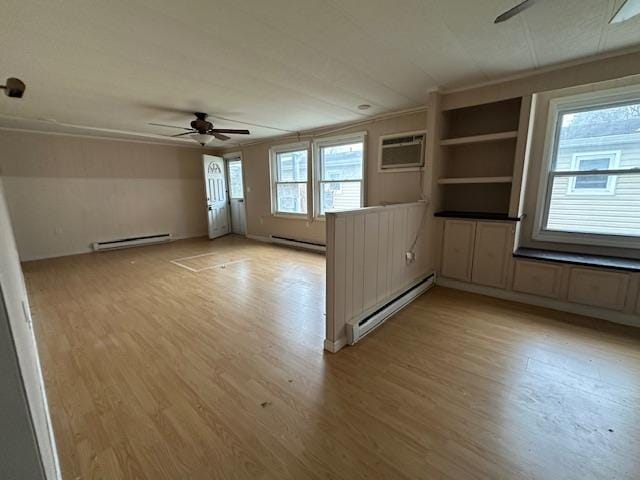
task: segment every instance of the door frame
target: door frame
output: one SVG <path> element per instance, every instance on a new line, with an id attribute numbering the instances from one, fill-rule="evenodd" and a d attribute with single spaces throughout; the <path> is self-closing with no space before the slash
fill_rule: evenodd
<path id="1" fill-rule="evenodd" d="M 233 152 L 222 154 L 225 164 L 225 171 L 227 190 L 227 200 L 229 204 L 229 220 L 231 229 L 231 233 L 233 233 L 233 228 L 231 206 L 230 186 L 228 165 L 229 161 L 239 159 L 242 167 L 242 183 L 243 197 L 242 208 L 244 211 L 244 232 L 245 230 L 244 236 L 247 236 L 248 232 L 247 207 L 246 209 L 247 199 L 246 180 L 244 163 L 242 151 L 237 151 Z"/>

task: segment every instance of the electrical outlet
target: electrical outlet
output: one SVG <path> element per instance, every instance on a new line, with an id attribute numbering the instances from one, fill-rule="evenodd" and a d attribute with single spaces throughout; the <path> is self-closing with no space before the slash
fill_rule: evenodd
<path id="1" fill-rule="evenodd" d="M 409 251 L 405 253 L 406 259 L 406 263 L 413 263 L 415 260 L 415 253 L 410 251 Z"/>

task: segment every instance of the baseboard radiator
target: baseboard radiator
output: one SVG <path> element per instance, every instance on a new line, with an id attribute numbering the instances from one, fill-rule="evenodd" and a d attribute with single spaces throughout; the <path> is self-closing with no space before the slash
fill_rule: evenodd
<path id="1" fill-rule="evenodd" d="M 95 242 L 92 244 L 94 251 L 119 249 L 154 244 L 163 243 L 171 241 L 172 237 L 170 233 L 163 233 L 165 234 L 160 234 L 145 236 L 133 237 L 118 239 L 102 242 Z"/>
<path id="2" fill-rule="evenodd" d="M 300 240 L 278 236 L 271 235 L 271 239 L 272 243 L 273 243 L 291 246 L 299 248 L 307 249 L 324 252 L 326 251 L 326 246 L 321 244 Z"/>
<path id="3" fill-rule="evenodd" d="M 396 297 L 372 313 L 361 319 L 353 322 L 346 322 L 347 343 L 351 346 L 383 324 L 384 322 L 406 306 L 423 293 L 430 289 L 435 283 L 435 274 L 431 274 Z"/>

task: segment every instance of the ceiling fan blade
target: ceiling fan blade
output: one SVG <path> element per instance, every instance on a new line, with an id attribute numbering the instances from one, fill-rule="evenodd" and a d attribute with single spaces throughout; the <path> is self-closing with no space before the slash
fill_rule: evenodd
<path id="1" fill-rule="evenodd" d="M 188 130 L 190 131 L 179 134 L 173 135 L 170 137 L 179 137 L 192 134 L 197 132 L 194 130 Z"/>
<path id="2" fill-rule="evenodd" d="M 614 14 L 609 21 L 609 24 L 614 24 L 621 23 L 636 16 L 640 14 L 640 0 L 624 0 L 620 6 Z"/>
<path id="3" fill-rule="evenodd" d="M 526 9 L 533 5 L 536 0 L 525 0 L 500 15 L 494 20 L 494 24 L 500 23 L 505 21 L 520 13 Z"/>
<path id="4" fill-rule="evenodd" d="M 175 128 L 185 130 L 192 130 L 189 128 L 176 126 L 170 125 L 161 124 L 153 123 L 148 123 L 148 125 L 155 126 L 159 126 L 171 128 Z"/>
<path id="5" fill-rule="evenodd" d="M 218 133 L 240 134 L 242 134 L 246 135 L 250 134 L 249 130 L 243 129 L 221 129 L 215 128 L 210 130 L 211 132 Z"/>
<path id="6" fill-rule="evenodd" d="M 225 141 L 230 139 L 231 138 L 227 136 L 219 133 L 214 133 L 216 132 L 212 133 L 215 138 L 222 141 Z"/>

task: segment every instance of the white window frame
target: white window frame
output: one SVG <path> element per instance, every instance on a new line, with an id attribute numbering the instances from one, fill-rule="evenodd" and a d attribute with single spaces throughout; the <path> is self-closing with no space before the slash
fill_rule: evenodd
<path id="1" fill-rule="evenodd" d="M 547 230 L 548 217 L 553 183 L 553 179 L 558 176 L 571 176 L 577 174 L 584 175 L 585 172 L 568 171 L 552 172 L 551 167 L 556 156 L 559 139 L 558 121 L 561 114 L 593 109 L 593 108 L 627 104 L 640 102 L 640 86 L 635 85 L 630 87 L 625 87 L 607 90 L 592 91 L 587 93 L 557 98 L 550 100 L 547 119 L 543 160 L 541 168 L 533 233 L 532 238 L 538 241 L 561 243 L 567 243 L 600 247 L 616 247 L 632 249 L 640 249 L 639 237 Z M 640 168 L 609 170 L 607 175 L 624 174 L 640 174 Z M 595 171 L 595 175 L 602 174 Z"/>
<path id="2" fill-rule="evenodd" d="M 608 170 L 613 170 L 618 169 L 621 151 L 603 151 L 601 152 L 577 152 L 572 155 L 571 166 L 572 171 L 585 171 L 580 169 L 580 161 L 587 160 L 605 158 L 609 160 Z M 576 189 L 576 177 L 571 177 L 568 186 L 567 194 L 574 196 L 614 195 L 617 182 L 617 176 L 612 175 L 608 175 L 607 182 L 605 188 Z"/>
<path id="3" fill-rule="evenodd" d="M 271 147 L 269 151 L 270 161 L 271 199 L 271 216 L 298 219 L 309 219 L 312 212 L 309 200 L 310 194 L 312 171 L 310 144 L 309 142 L 298 142 Z M 277 155 L 289 152 L 302 151 L 307 150 L 307 178 L 305 182 L 300 181 L 292 182 L 281 182 L 277 181 Z M 307 186 L 306 213 L 298 213 L 278 211 L 277 204 L 277 184 L 288 184 L 290 183 L 297 184 L 306 182 Z"/>
<path id="4" fill-rule="evenodd" d="M 313 191 L 314 215 L 316 219 L 325 220 L 325 215 L 320 213 L 321 207 L 321 194 L 322 184 L 327 183 L 343 183 L 352 182 L 361 184 L 360 193 L 360 204 L 358 208 L 365 207 L 366 189 L 366 175 L 367 143 L 366 132 L 357 132 L 348 134 L 329 137 L 318 139 L 313 142 L 313 162 L 314 166 Z M 363 146 L 362 171 L 360 180 L 322 180 L 322 164 L 320 152 L 321 148 L 326 147 L 344 145 L 357 142 L 362 142 Z"/>

